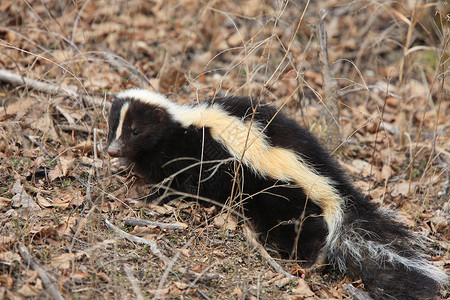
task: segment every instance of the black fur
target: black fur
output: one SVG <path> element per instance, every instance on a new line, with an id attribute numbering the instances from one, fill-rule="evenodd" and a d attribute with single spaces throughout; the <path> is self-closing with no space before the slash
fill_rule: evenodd
<path id="1" fill-rule="evenodd" d="M 337 267 L 345 261 L 346 272 L 353 278 L 361 277 L 371 295 L 378 299 L 419 299 L 432 297 L 439 289 L 438 282 L 414 268 L 408 268 L 397 262 L 384 261 L 384 266 L 372 259 L 366 250 L 362 250 L 360 259 L 356 259 L 344 246 L 327 249 L 326 240 L 328 232 L 320 207 L 308 200 L 303 190 L 290 182 L 281 182 L 262 176 L 244 167 L 239 173 L 239 197 L 234 200 L 244 199 L 243 214 L 250 218 L 263 240 L 275 243 L 283 253 L 306 261 L 306 266 L 314 263 L 321 251 L 325 251 L 329 261 Z M 108 145 L 113 142 L 119 119 L 120 109 L 125 101 L 130 103 L 123 125 L 120 147 L 110 147 L 112 156 L 123 157 L 135 164 L 135 171 L 152 183 L 161 183 L 164 179 L 171 189 L 212 199 L 225 204 L 230 197 L 237 163 L 226 149 L 212 137 L 209 128 L 183 127 L 172 119 L 165 109 L 125 98 L 114 100 L 109 123 Z M 329 178 L 340 196 L 346 200 L 342 233 L 337 239 L 340 246 L 356 232 L 352 246 L 365 248 L 357 243 L 373 242 L 382 245 L 401 256 L 421 260 L 414 250 L 410 249 L 408 231 L 381 212 L 356 189 L 339 166 L 309 132 L 271 107 L 260 103 L 253 119 L 264 126 L 270 123 L 265 132 L 271 146 L 293 150 L 322 176 Z M 230 98 L 218 98 L 209 103 L 220 104 L 230 115 L 249 120 L 257 103 L 246 98 Z M 182 169 L 186 170 L 175 176 L 171 176 Z M 226 161 L 219 166 L 217 159 Z M 203 167 L 199 163 L 203 158 Z"/>

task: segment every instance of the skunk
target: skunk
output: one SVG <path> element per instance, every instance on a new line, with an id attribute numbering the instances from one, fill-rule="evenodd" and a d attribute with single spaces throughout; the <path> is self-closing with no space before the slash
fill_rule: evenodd
<path id="1" fill-rule="evenodd" d="M 415 248 L 419 248 L 416 238 L 387 211 L 379 209 L 355 188 L 342 170 L 311 133 L 272 107 L 254 99 L 233 97 L 217 98 L 196 105 L 179 105 L 169 101 L 165 96 L 145 90 L 132 89 L 118 94 L 112 104 L 109 120 L 108 146 L 107 151 L 111 157 L 121 159 L 134 166 L 134 171 L 151 183 L 159 185 L 163 197 L 170 195 L 190 195 L 195 199 L 211 199 L 215 202 L 242 208 L 241 214 L 249 219 L 263 240 L 276 245 L 280 252 L 305 261 L 305 265 L 310 266 L 324 258 L 337 269 L 355 279 L 361 278 L 371 296 L 377 299 L 426 299 L 438 294 L 440 287 L 449 280 L 446 274 L 428 262 Z"/>

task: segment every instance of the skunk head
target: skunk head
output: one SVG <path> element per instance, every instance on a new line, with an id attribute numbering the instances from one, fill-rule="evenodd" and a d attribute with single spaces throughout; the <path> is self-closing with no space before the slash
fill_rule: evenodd
<path id="1" fill-rule="evenodd" d="M 164 135 L 170 122 L 170 118 L 165 108 L 145 102 L 138 98 L 125 96 L 120 98 L 120 94 L 113 102 L 109 119 L 108 146 L 107 151 L 111 157 L 120 157 L 132 159 L 136 157 L 141 153 L 151 151 Z"/>

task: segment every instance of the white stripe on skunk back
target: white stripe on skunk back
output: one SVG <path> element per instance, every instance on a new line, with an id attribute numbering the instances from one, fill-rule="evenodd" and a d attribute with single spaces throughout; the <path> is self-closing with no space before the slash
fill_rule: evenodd
<path id="1" fill-rule="evenodd" d="M 195 106 L 178 106 L 156 93 L 134 89 L 118 94 L 117 98 L 130 98 L 166 109 L 173 119 L 177 121 L 185 127 L 194 126 L 199 128 L 206 127 L 210 128 L 212 136 L 224 146 L 236 160 L 240 160 L 244 152 L 243 163 L 254 172 L 263 176 L 268 176 L 274 179 L 288 182 L 292 181 L 305 190 L 308 197 L 324 210 L 324 218 L 329 226 L 330 236 L 342 223 L 342 207 L 344 200 L 337 193 L 326 177 L 320 176 L 301 159 L 294 151 L 276 147 L 271 147 L 268 143 L 262 127 L 254 123 L 251 127 L 249 122 L 244 122 L 240 119 L 230 115 L 217 104 L 208 105 L 202 104 Z"/>
<path id="2" fill-rule="evenodd" d="M 136 171 L 151 182 L 156 183 L 182 170 L 188 170 L 174 181 L 174 188 L 182 191 L 209 197 L 218 202 L 225 203 L 231 192 L 229 170 L 223 164 L 201 185 L 194 181 L 199 179 L 200 171 L 195 168 L 187 168 L 186 158 L 195 159 L 206 164 L 203 155 L 213 161 L 224 157 L 243 162 L 245 174 L 242 185 L 243 191 L 251 194 L 244 206 L 247 213 L 260 231 L 270 237 L 282 247 L 298 248 L 299 256 L 305 256 L 311 263 L 322 251 L 335 267 L 353 277 L 361 277 L 372 296 L 379 299 L 420 299 L 430 297 L 438 292 L 440 285 L 448 282 L 448 276 L 430 263 L 413 249 L 413 237 L 389 215 L 378 209 L 355 189 L 338 166 L 310 133 L 263 103 L 256 111 L 253 122 L 250 121 L 256 101 L 246 98 L 222 98 L 194 105 L 177 105 L 162 95 L 144 90 L 133 89 L 118 94 L 113 104 L 109 121 L 108 150 L 111 156 L 124 158 L 135 165 Z M 286 221 L 298 220 L 303 215 L 304 219 L 300 220 L 303 225 L 299 228 Z M 274 188 L 274 193 L 258 193 L 265 188 Z M 294 246 L 297 234 L 301 237 L 299 243 Z"/>

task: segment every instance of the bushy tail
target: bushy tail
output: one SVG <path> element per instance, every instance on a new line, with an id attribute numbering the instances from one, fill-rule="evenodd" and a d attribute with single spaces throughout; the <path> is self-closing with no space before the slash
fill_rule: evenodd
<path id="1" fill-rule="evenodd" d="M 394 221 L 391 216 L 379 210 L 364 213 L 352 211 L 351 215 L 347 215 L 341 229 L 328 243 L 327 248 L 328 259 L 337 269 L 353 278 L 361 278 L 366 288 L 374 299 L 428 299 L 437 294 L 441 286 L 448 282 L 448 276 L 442 271 L 427 261 L 425 257 L 413 248 L 418 248 L 417 241 L 403 226 Z"/>

